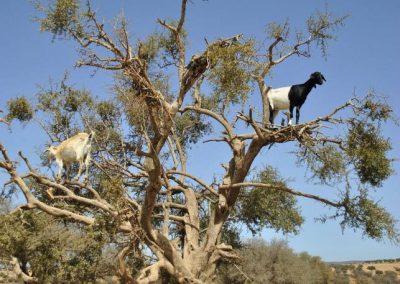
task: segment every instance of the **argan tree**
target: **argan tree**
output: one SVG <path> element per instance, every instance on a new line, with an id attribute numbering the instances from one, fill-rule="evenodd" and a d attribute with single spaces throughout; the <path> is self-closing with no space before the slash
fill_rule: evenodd
<path id="1" fill-rule="evenodd" d="M 333 208 L 336 213 L 323 219 L 337 218 L 343 227 L 358 228 L 371 238 L 398 240 L 394 218 L 368 196 L 368 190 L 379 186 L 392 174 L 391 161 L 387 156 L 391 144 L 381 134 L 381 125 L 391 118 L 392 110 L 385 102 L 371 93 L 364 98 L 351 98 L 324 116 L 293 126 L 271 127 L 268 122 L 268 74 L 278 65 L 295 56 L 300 60 L 311 56 L 311 51 L 320 49 L 325 57 L 327 45 L 337 28 L 343 24 L 345 17 L 334 17 L 327 11 L 315 13 L 307 19 L 305 31 L 292 33 L 288 23 L 268 25 L 266 42 L 260 43 L 241 34 L 225 38 L 204 40 L 204 50 L 194 55 L 187 52 L 186 9 L 191 8 L 187 0 L 181 1 L 179 18 L 171 21 L 157 19 L 162 31 L 154 32 L 144 39 L 129 36 L 127 20 L 119 15 L 112 26 L 100 20 L 90 2 L 82 3 L 77 0 L 57 0 L 45 5 L 38 3 L 40 30 L 53 34 L 53 39 L 65 38 L 77 42 L 79 57 L 76 66 L 107 70 L 115 79 L 114 97 L 107 100 L 96 99 L 88 91 L 78 90 L 69 85 L 67 76 L 59 83 L 40 89 L 33 104 L 21 97 L 8 103 L 7 121 L 17 120 L 38 122 L 51 143 L 60 142 L 80 131 L 95 131 L 89 179 L 85 180 L 56 179 L 50 170 L 48 156 L 42 155 L 42 166 L 36 168 L 23 153 L 18 153 L 24 168 L 11 159 L 2 143 L 0 166 L 10 179 L 7 188 L 17 188 L 24 194 L 27 203 L 14 210 L 12 214 L 27 210 L 43 211 L 68 224 L 73 224 L 83 232 L 87 229 L 99 231 L 112 247 L 119 249 L 115 262 L 118 275 L 123 283 L 153 283 L 162 277 L 182 283 L 209 283 L 214 281 L 218 264 L 238 258 L 233 249 L 239 242 L 236 224 L 245 224 L 253 233 L 267 227 L 286 232 L 296 232 L 303 221 L 296 204 L 297 198 L 308 198 Z M 254 161 L 264 148 L 277 147 L 290 141 L 299 164 L 308 169 L 314 179 L 330 187 L 332 183 L 344 185 L 333 200 L 288 187 L 286 180 L 270 164 L 255 174 L 250 174 Z M 231 157 L 223 163 L 224 174 L 221 178 L 211 172 L 208 180 L 200 179 L 198 173 L 188 171 L 187 165 L 192 145 L 198 141 L 224 144 Z M 203 161 L 214 159 L 209 153 L 203 152 Z M 253 106 L 255 97 L 260 98 L 261 104 Z M 264 160 L 268 165 L 268 153 L 263 152 Z"/>

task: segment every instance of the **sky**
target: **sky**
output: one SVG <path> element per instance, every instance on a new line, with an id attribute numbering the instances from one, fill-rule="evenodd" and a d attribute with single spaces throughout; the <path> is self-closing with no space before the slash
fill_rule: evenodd
<path id="1" fill-rule="evenodd" d="M 322 1 L 318 0 L 302 1 L 289 0 L 277 1 L 255 0 L 251 1 L 227 0 L 191 0 L 187 10 L 186 29 L 189 34 L 188 40 L 190 44 L 188 57 L 203 50 L 205 46 L 204 37 L 210 41 L 242 33 L 247 38 L 254 38 L 260 41 L 265 40 L 266 24 L 273 21 L 281 22 L 288 20 L 290 24 L 298 29 L 304 28 L 304 22 L 316 9 L 324 10 L 326 5 L 335 16 L 349 15 L 345 25 L 336 31 L 337 38 L 329 44 L 327 60 L 315 49 L 310 59 L 294 57 L 276 68 L 267 79 L 268 84 L 278 87 L 304 82 L 313 71 L 321 71 L 328 82 L 312 91 L 302 109 L 300 120 L 305 121 L 327 113 L 350 98 L 354 93 L 361 97 L 373 88 L 378 94 L 386 96 L 396 115 L 400 118 L 399 77 L 400 56 L 399 52 L 400 2 L 395 0 L 387 1 L 358 0 L 346 1 Z M 33 20 L 37 14 L 28 0 L 3 0 L 0 12 L 0 109 L 4 110 L 8 100 L 17 96 L 28 96 L 32 101 L 40 86 L 48 86 L 49 80 L 60 81 L 66 69 L 71 73 L 69 82 L 78 88 L 85 88 L 98 97 L 111 97 L 112 75 L 106 72 L 98 72 L 93 76 L 92 69 L 73 69 L 77 56 L 74 42 L 66 40 L 52 41 L 51 35 L 39 32 L 39 24 Z M 313 220 L 322 214 L 334 212 L 314 201 L 298 200 L 306 221 L 298 235 L 281 235 L 267 229 L 257 236 L 265 239 L 284 238 L 296 252 L 306 251 L 327 261 L 359 260 L 393 258 L 400 258 L 400 248 L 387 241 L 379 242 L 363 237 L 362 232 L 346 229 L 343 233 L 338 222 L 317 223 Z M 122 12 L 128 18 L 131 38 L 141 37 L 159 28 L 156 22 L 157 18 L 168 19 L 178 18 L 180 5 L 178 0 L 151 0 L 147 1 L 121 0 L 92 0 L 93 6 L 104 19 L 106 24 L 110 24 L 113 17 Z M 285 177 L 291 178 L 290 186 L 299 190 L 330 195 L 331 188 L 318 186 L 306 182 L 305 169 L 296 166 L 289 153 L 293 148 L 293 143 L 264 151 L 255 162 L 255 167 L 270 164 L 278 168 Z M 385 135 L 394 143 L 390 156 L 397 159 L 393 164 L 396 173 L 372 194 L 396 219 L 400 219 L 400 192 L 399 185 L 400 161 L 399 127 L 389 123 L 384 129 Z M 24 125 L 13 123 L 11 133 L 4 125 L 0 125 L 0 140 L 6 147 L 13 158 L 17 158 L 17 152 L 22 149 L 34 161 L 45 140 L 45 134 L 32 124 Z M 208 181 L 214 172 L 221 174 L 220 162 L 228 162 L 228 149 L 221 144 L 201 143 L 194 147 L 188 162 L 189 169 Z M 252 237 L 245 230 L 242 235 L 246 238 Z M 0 182 L 5 179 L 0 172 Z"/>

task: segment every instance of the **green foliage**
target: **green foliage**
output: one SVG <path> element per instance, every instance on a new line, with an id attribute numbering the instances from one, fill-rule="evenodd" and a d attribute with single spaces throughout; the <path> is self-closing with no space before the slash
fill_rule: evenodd
<path id="1" fill-rule="evenodd" d="M 168 31 L 168 34 L 156 32 L 148 36 L 145 40 L 140 42 L 137 48 L 139 57 L 145 59 L 148 63 L 155 62 L 159 63 L 158 67 L 162 66 L 166 67 L 170 65 L 176 64 L 178 59 L 178 49 L 174 34 Z M 180 35 L 182 43 L 186 46 L 186 40 L 187 34 L 183 29 Z M 168 24 L 172 26 L 178 25 L 173 21 Z"/>
<path id="2" fill-rule="evenodd" d="M 375 266 L 369 266 L 368 265 L 367 270 L 371 270 L 372 272 L 372 270 L 376 270 Z"/>
<path id="3" fill-rule="evenodd" d="M 218 278 L 217 283 L 233 283 L 237 284 L 242 283 L 290 283 L 294 284 L 331 283 L 333 274 L 329 267 L 325 264 L 317 257 L 313 257 L 305 253 L 299 254 L 295 254 L 284 241 L 273 241 L 269 244 L 261 240 L 251 240 L 240 249 L 239 252 L 241 259 L 240 263 L 235 265 L 229 264 L 222 264 L 218 270 Z"/>
<path id="4" fill-rule="evenodd" d="M 82 132 L 82 117 L 87 117 L 88 113 L 94 108 L 93 100 L 89 92 L 82 90 L 78 90 L 68 86 L 66 82 L 68 75 L 66 74 L 61 83 L 50 87 L 49 89 L 41 89 L 37 96 L 36 110 L 41 113 L 41 118 L 47 121 L 42 123 L 49 133 L 61 140 L 63 140 L 70 137 L 78 132 Z"/>
<path id="5" fill-rule="evenodd" d="M 271 188 L 255 188 L 244 190 L 242 192 L 242 197 L 239 201 L 238 217 L 249 229 L 254 234 L 267 227 L 272 228 L 278 231 L 281 230 L 285 233 L 293 232 L 297 233 L 299 227 L 304 221 L 296 205 L 297 202 L 294 196 L 278 189 L 281 187 L 287 188 L 286 182 L 273 167 L 268 166 L 258 174 L 255 181 L 271 185 Z"/>
<path id="6" fill-rule="evenodd" d="M 236 226 L 228 222 L 224 223 L 224 228 L 222 232 L 221 238 L 221 242 L 227 244 L 231 245 L 234 249 L 241 248 L 243 245 L 242 241 L 240 237 L 241 230 Z"/>
<path id="7" fill-rule="evenodd" d="M 149 76 L 153 81 L 156 85 L 155 81 L 160 77 L 165 77 L 166 72 L 163 70 L 170 66 L 177 65 L 178 57 L 179 52 L 174 34 L 169 31 L 167 32 L 153 32 L 143 40 L 138 40 L 135 48 L 139 58 L 146 63 L 146 66 L 149 70 Z M 180 35 L 182 43 L 186 46 L 186 33 L 183 29 Z M 172 26 L 178 25 L 173 21 L 168 24 Z M 163 78 L 163 82 L 168 81 L 164 78 Z M 167 94 L 164 91 L 163 94 Z"/>
<path id="8" fill-rule="evenodd" d="M 111 121 L 117 117 L 117 112 L 118 112 L 117 108 L 113 102 L 111 101 L 102 101 L 98 103 L 96 109 L 98 114 L 99 114 L 103 121 Z"/>
<path id="9" fill-rule="evenodd" d="M 147 37 L 146 40 L 139 42 L 137 48 L 138 57 L 144 60 L 148 63 L 154 61 L 154 60 L 157 56 L 159 54 L 160 50 L 162 47 L 162 43 L 165 39 L 162 35 L 158 33 L 154 33 Z"/>
<path id="10" fill-rule="evenodd" d="M 399 284 L 400 282 L 400 281 L 397 276 L 397 273 L 393 271 L 385 271 L 385 272 L 377 270 L 375 275 L 372 278 L 373 282 L 379 284 Z"/>
<path id="11" fill-rule="evenodd" d="M 105 237 L 106 235 L 98 226 L 94 231 L 91 228 L 83 229 L 77 226 L 59 223 L 56 219 L 45 213 L 33 210 L 10 215 L 0 215 L 0 225 L 2 229 L 0 233 L 0 257 L 9 257 L 12 255 L 18 258 L 22 268 L 26 273 L 28 268 L 32 270 L 41 283 L 84 283 L 97 280 L 108 275 L 115 275 L 113 258 L 103 253 L 106 244 L 111 241 Z"/>
<path id="12" fill-rule="evenodd" d="M 391 160 L 387 158 L 387 152 L 391 149 L 391 145 L 389 141 L 381 136 L 378 128 L 370 124 L 359 123 L 352 124 L 349 130 L 347 141 L 347 153 L 353 161 L 356 170 L 361 182 L 370 184 L 373 186 L 381 186 L 383 180 L 387 179 L 392 173 Z"/>
<path id="13" fill-rule="evenodd" d="M 70 89 L 69 92 L 65 98 L 65 103 L 64 108 L 66 111 L 73 112 L 77 111 L 79 107 L 80 102 L 81 92 Z"/>
<path id="14" fill-rule="evenodd" d="M 31 105 L 25 97 L 18 97 L 9 101 L 8 102 L 8 112 L 7 119 L 10 120 L 17 119 L 23 122 L 31 120 L 33 117 L 33 111 Z"/>
<path id="15" fill-rule="evenodd" d="M 313 174 L 312 178 L 316 178 L 320 181 L 325 184 L 329 184 L 331 182 L 340 182 L 346 174 L 346 162 L 345 158 L 339 148 L 335 145 L 325 145 L 312 145 L 308 148 L 304 148 L 304 151 L 299 151 L 297 154 L 297 162 L 300 164 L 306 164 L 308 168 Z"/>
<path id="16" fill-rule="evenodd" d="M 393 111 L 390 105 L 382 98 L 376 95 L 374 91 L 370 91 L 364 99 L 355 101 L 358 103 L 354 106 L 354 118 L 350 119 L 350 125 L 347 136 L 346 143 L 346 152 L 353 164 L 361 182 L 367 184 L 374 186 L 381 186 L 383 181 L 389 177 L 393 173 L 392 164 L 392 160 L 388 158 L 388 153 L 391 149 L 391 144 L 389 140 L 382 136 L 381 129 L 381 123 L 393 118 L 392 113 Z"/>
<path id="17" fill-rule="evenodd" d="M 79 18 L 79 0 L 56 0 L 46 7 L 42 6 L 40 3 L 36 3 L 36 8 L 41 11 L 45 13 L 45 17 L 39 20 L 41 25 L 40 27 L 41 31 L 51 32 L 55 36 L 64 36 L 68 35 L 71 29 L 80 29 Z"/>
<path id="18" fill-rule="evenodd" d="M 388 153 L 391 149 L 391 144 L 389 140 L 384 137 L 381 132 L 381 123 L 393 118 L 391 108 L 388 104 L 373 93 L 369 93 L 363 100 L 355 99 L 352 101 L 353 115 L 346 120 L 348 122 L 346 131 L 348 133 L 342 137 L 338 136 L 333 139 L 337 143 L 317 143 L 304 141 L 297 152 L 298 163 L 306 165 L 312 174 L 312 178 L 317 180 L 325 184 L 338 183 L 349 179 L 349 173 L 355 173 L 362 184 L 377 187 L 393 173 L 392 164 L 393 160 L 388 157 Z"/>
<path id="19" fill-rule="evenodd" d="M 332 32 L 334 30 L 340 26 L 343 26 L 345 20 L 348 16 L 337 17 L 333 17 L 332 13 L 327 10 L 322 12 L 317 10 L 313 15 L 311 15 L 307 21 L 307 26 L 308 32 L 315 41 L 318 48 L 319 47 L 323 55 L 326 57 L 327 53 L 327 44 L 329 40 L 334 39 Z"/>
<path id="20" fill-rule="evenodd" d="M 267 34 L 269 38 L 274 39 L 279 39 L 284 40 L 288 37 L 290 32 L 288 20 L 282 24 L 279 24 L 274 22 L 267 25 Z"/>
<path id="21" fill-rule="evenodd" d="M 346 121 L 345 128 L 345 135 L 328 138 L 329 142 L 317 143 L 305 140 L 297 153 L 298 163 L 305 164 L 312 173 L 312 178 L 325 184 L 333 183 L 337 185 L 343 184 L 344 188 L 341 200 L 338 201 L 337 212 L 332 218 L 344 217 L 341 223 L 342 227 L 361 228 L 366 236 L 379 240 L 386 236 L 396 243 L 399 239 L 399 234 L 395 228 L 396 220 L 383 208 L 369 198 L 367 192 L 371 186 L 375 187 L 379 186 L 393 173 L 392 162 L 388 154 L 391 149 L 391 142 L 381 134 L 381 123 L 393 118 L 391 108 L 388 104 L 373 93 L 369 93 L 364 99 L 352 98 L 351 105 L 353 113 L 346 118 L 342 117 L 337 121 Z M 322 217 L 321 221 L 326 221 L 328 217 Z"/>
<path id="22" fill-rule="evenodd" d="M 357 282 L 355 283 L 364 284 L 371 284 L 375 283 L 372 278 L 372 272 L 358 271 L 358 270 L 352 272 L 352 278 Z"/>
<path id="23" fill-rule="evenodd" d="M 343 204 L 345 211 L 343 214 L 343 220 L 341 224 L 343 228 L 347 226 L 354 228 L 361 228 L 366 235 L 374 239 L 380 240 L 386 237 L 395 242 L 400 241 L 399 235 L 395 228 L 396 220 L 384 208 L 380 207 L 378 203 L 371 200 L 366 196 L 365 192 L 362 192 L 361 195 L 351 199 L 348 197 L 344 198 Z"/>
<path id="24" fill-rule="evenodd" d="M 216 103 L 215 107 L 223 109 L 231 104 L 244 103 L 251 89 L 250 83 L 252 66 L 252 59 L 255 54 L 254 44 L 253 40 L 249 40 L 243 44 L 235 42 L 228 47 L 215 46 L 211 47 L 208 56 L 209 63 L 212 67 L 209 72 L 207 77 L 212 85 L 214 93 L 213 95 L 213 99 Z"/>
<path id="25" fill-rule="evenodd" d="M 176 43 L 175 36 L 171 33 L 169 33 L 167 37 L 164 35 L 161 39 L 160 43 L 163 50 L 161 54 L 161 57 L 165 65 L 171 64 L 173 64 L 178 61 L 178 56 L 179 52 L 178 47 Z M 183 28 L 180 34 L 181 40 L 181 41 L 185 47 L 187 44 L 187 33 L 184 28 Z M 173 22 L 169 24 L 173 25 L 171 26 L 177 26 L 177 24 Z"/>
<path id="26" fill-rule="evenodd" d="M 123 208 L 124 202 L 123 204 L 124 200 L 122 197 L 123 197 L 125 193 L 123 189 L 124 189 L 123 182 L 122 178 L 119 176 L 115 176 L 110 179 L 109 177 L 103 176 L 99 176 L 100 183 L 99 186 L 99 190 L 98 190 L 102 198 L 103 198 L 108 202 L 117 208 Z"/>
<path id="27" fill-rule="evenodd" d="M 175 117 L 176 134 L 179 138 L 182 145 L 185 148 L 191 144 L 195 144 L 204 136 L 211 133 L 212 128 L 210 123 L 204 121 L 204 117 L 196 113 L 190 112 L 186 112 L 181 115 Z"/>
<path id="28" fill-rule="evenodd" d="M 68 73 L 66 73 L 60 83 L 53 86 L 49 89 L 41 89 L 38 95 L 38 100 L 37 109 L 44 112 L 63 113 L 65 110 L 65 114 L 72 113 L 85 110 L 87 108 L 93 108 L 93 99 L 88 91 L 84 90 L 79 90 L 75 89 L 67 84 L 68 77 Z"/>
<path id="29" fill-rule="evenodd" d="M 392 118 L 393 109 L 385 102 L 381 101 L 377 101 L 374 97 L 373 93 L 369 93 L 365 99 L 364 101 L 363 110 L 367 112 L 366 115 L 373 121 L 377 120 L 378 121 L 387 121 L 387 120 Z"/>
<path id="30" fill-rule="evenodd" d="M 334 32 L 338 27 L 343 26 L 347 16 L 336 17 L 331 14 L 327 8 L 323 11 L 316 10 L 307 20 L 307 32 L 306 34 L 300 31 L 292 32 L 288 20 L 282 23 L 272 23 L 268 24 L 266 29 L 267 37 L 273 40 L 277 45 L 275 54 L 285 53 L 292 48 L 294 44 L 299 44 L 296 50 L 300 56 L 309 57 L 311 56 L 310 48 L 312 44 L 315 44 L 317 48 L 321 51 L 323 56 L 327 57 L 328 41 L 335 39 Z M 290 43 L 292 41 L 295 43 Z"/>
<path id="31" fill-rule="evenodd" d="M 134 89 L 128 79 L 122 76 L 118 79 L 120 79 L 120 86 L 116 86 L 115 90 L 117 99 L 121 104 L 125 115 L 130 126 L 134 128 L 137 131 L 141 131 L 145 128 L 148 123 L 148 109 L 147 105 L 143 96 L 138 96 L 137 90 Z"/>

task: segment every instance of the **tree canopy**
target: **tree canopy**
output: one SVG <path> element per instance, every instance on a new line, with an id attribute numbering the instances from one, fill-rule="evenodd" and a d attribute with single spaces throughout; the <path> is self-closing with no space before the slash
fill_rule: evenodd
<path id="1" fill-rule="evenodd" d="M 4 196 L 18 189 L 25 198 L 25 204 L 0 215 L 0 222 L 7 230 L 0 234 L 0 251 L 10 257 L 18 258 L 23 273 L 28 275 L 28 267 L 34 271 L 32 281 L 92 281 L 117 275 L 123 283 L 153 283 L 162 277 L 181 283 L 209 283 L 215 280 L 219 264 L 239 258 L 234 249 L 241 246 L 239 227 L 244 225 L 254 234 L 268 227 L 286 233 L 297 233 L 303 221 L 297 202 L 299 197 L 314 200 L 335 210 L 334 214 L 320 217 L 323 221 L 336 218 L 344 228 L 360 229 L 369 238 L 399 240 L 395 219 L 368 192 L 380 187 L 393 172 L 389 151 L 392 143 L 382 134 L 382 126 L 393 117 L 393 111 L 384 99 L 371 92 L 364 97 L 353 97 L 327 114 L 299 124 L 276 127 L 269 124 L 268 74 L 295 55 L 302 61 L 318 50 L 326 57 L 328 45 L 348 17 L 332 15 L 328 10 L 316 12 L 307 19 L 305 31 L 295 31 L 288 22 L 268 24 L 266 40 L 258 40 L 239 34 L 213 40 L 205 39 L 203 51 L 189 55 L 187 49 L 189 31 L 185 30 L 186 10 L 192 8 L 188 0 L 181 0 L 179 19 L 157 21 L 162 28 L 143 39 L 130 36 L 126 18 L 117 16 L 113 27 L 101 20 L 90 1 L 54 0 L 46 4 L 36 3 L 40 29 L 53 35 L 53 40 L 66 39 L 77 43 L 79 59 L 75 66 L 106 70 L 114 78 L 113 97 L 105 100 L 94 96 L 87 90 L 80 90 L 69 82 L 68 73 L 58 82 L 39 89 L 34 99 L 18 97 L 8 102 L 2 122 L 9 123 L 14 120 L 38 124 L 50 143 L 58 144 L 79 132 L 95 132 L 91 152 L 92 161 L 87 179 L 56 179 L 48 154 L 42 154 L 40 166 L 32 165 L 22 150 L 17 161 L 13 161 L 4 145 L 0 143 L 0 167 L 9 180 L 3 190 Z M 312 180 L 339 191 L 334 199 L 309 193 L 306 189 L 288 187 L 288 178 L 269 164 L 253 173 L 253 163 L 263 150 L 291 142 L 299 167 L 308 169 Z M 198 173 L 189 171 L 187 165 L 193 145 L 200 142 L 226 144 L 230 159 L 222 162 L 224 176 L 210 175 L 209 180 L 203 180 Z M 253 96 L 261 97 L 262 105 L 252 106 Z M 57 272 L 49 279 L 45 269 L 52 269 Z M 204 153 L 204 160 L 213 159 L 208 153 Z M 40 233 L 33 238 L 28 232 Z"/>

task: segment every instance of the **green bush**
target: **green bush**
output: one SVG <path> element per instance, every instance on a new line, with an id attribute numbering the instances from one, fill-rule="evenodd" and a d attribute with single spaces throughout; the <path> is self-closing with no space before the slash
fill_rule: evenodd
<path id="1" fill-rule="evenodd" d="M 239 284 L 250 283 L 280 283 L 303 284 L 335 283 L 340 284 L 345 284 L 349 283 L 349 279 L 348 275 L 335 275 L 330 267 L 323 262 L 319 257 L 313 257 L 306 253 L 295 254 L 285 241 L 274 241 L 267 243 L 261 240 L 253 240 L 245 244 L 238 252 L 241 257 L 241 261 L 235 265 L 224 263 L 219 266 L 218 271 L 218 278 L 216 282 L 220 284 L 225 283 Z M 335 282 L 331 281 L 335 278 Z"/>
<path id="2" fill-rule="evenodd" d="M 33 111 L 31 106 L 27 99 L 24 97 L 18 97 L 9 101 L 8 102 L 8 112 L 7 119 L 11 121 L 11 120 L 16 119 L 20 120 L 21 122 L 28 121 L 33 118 Z"/>

